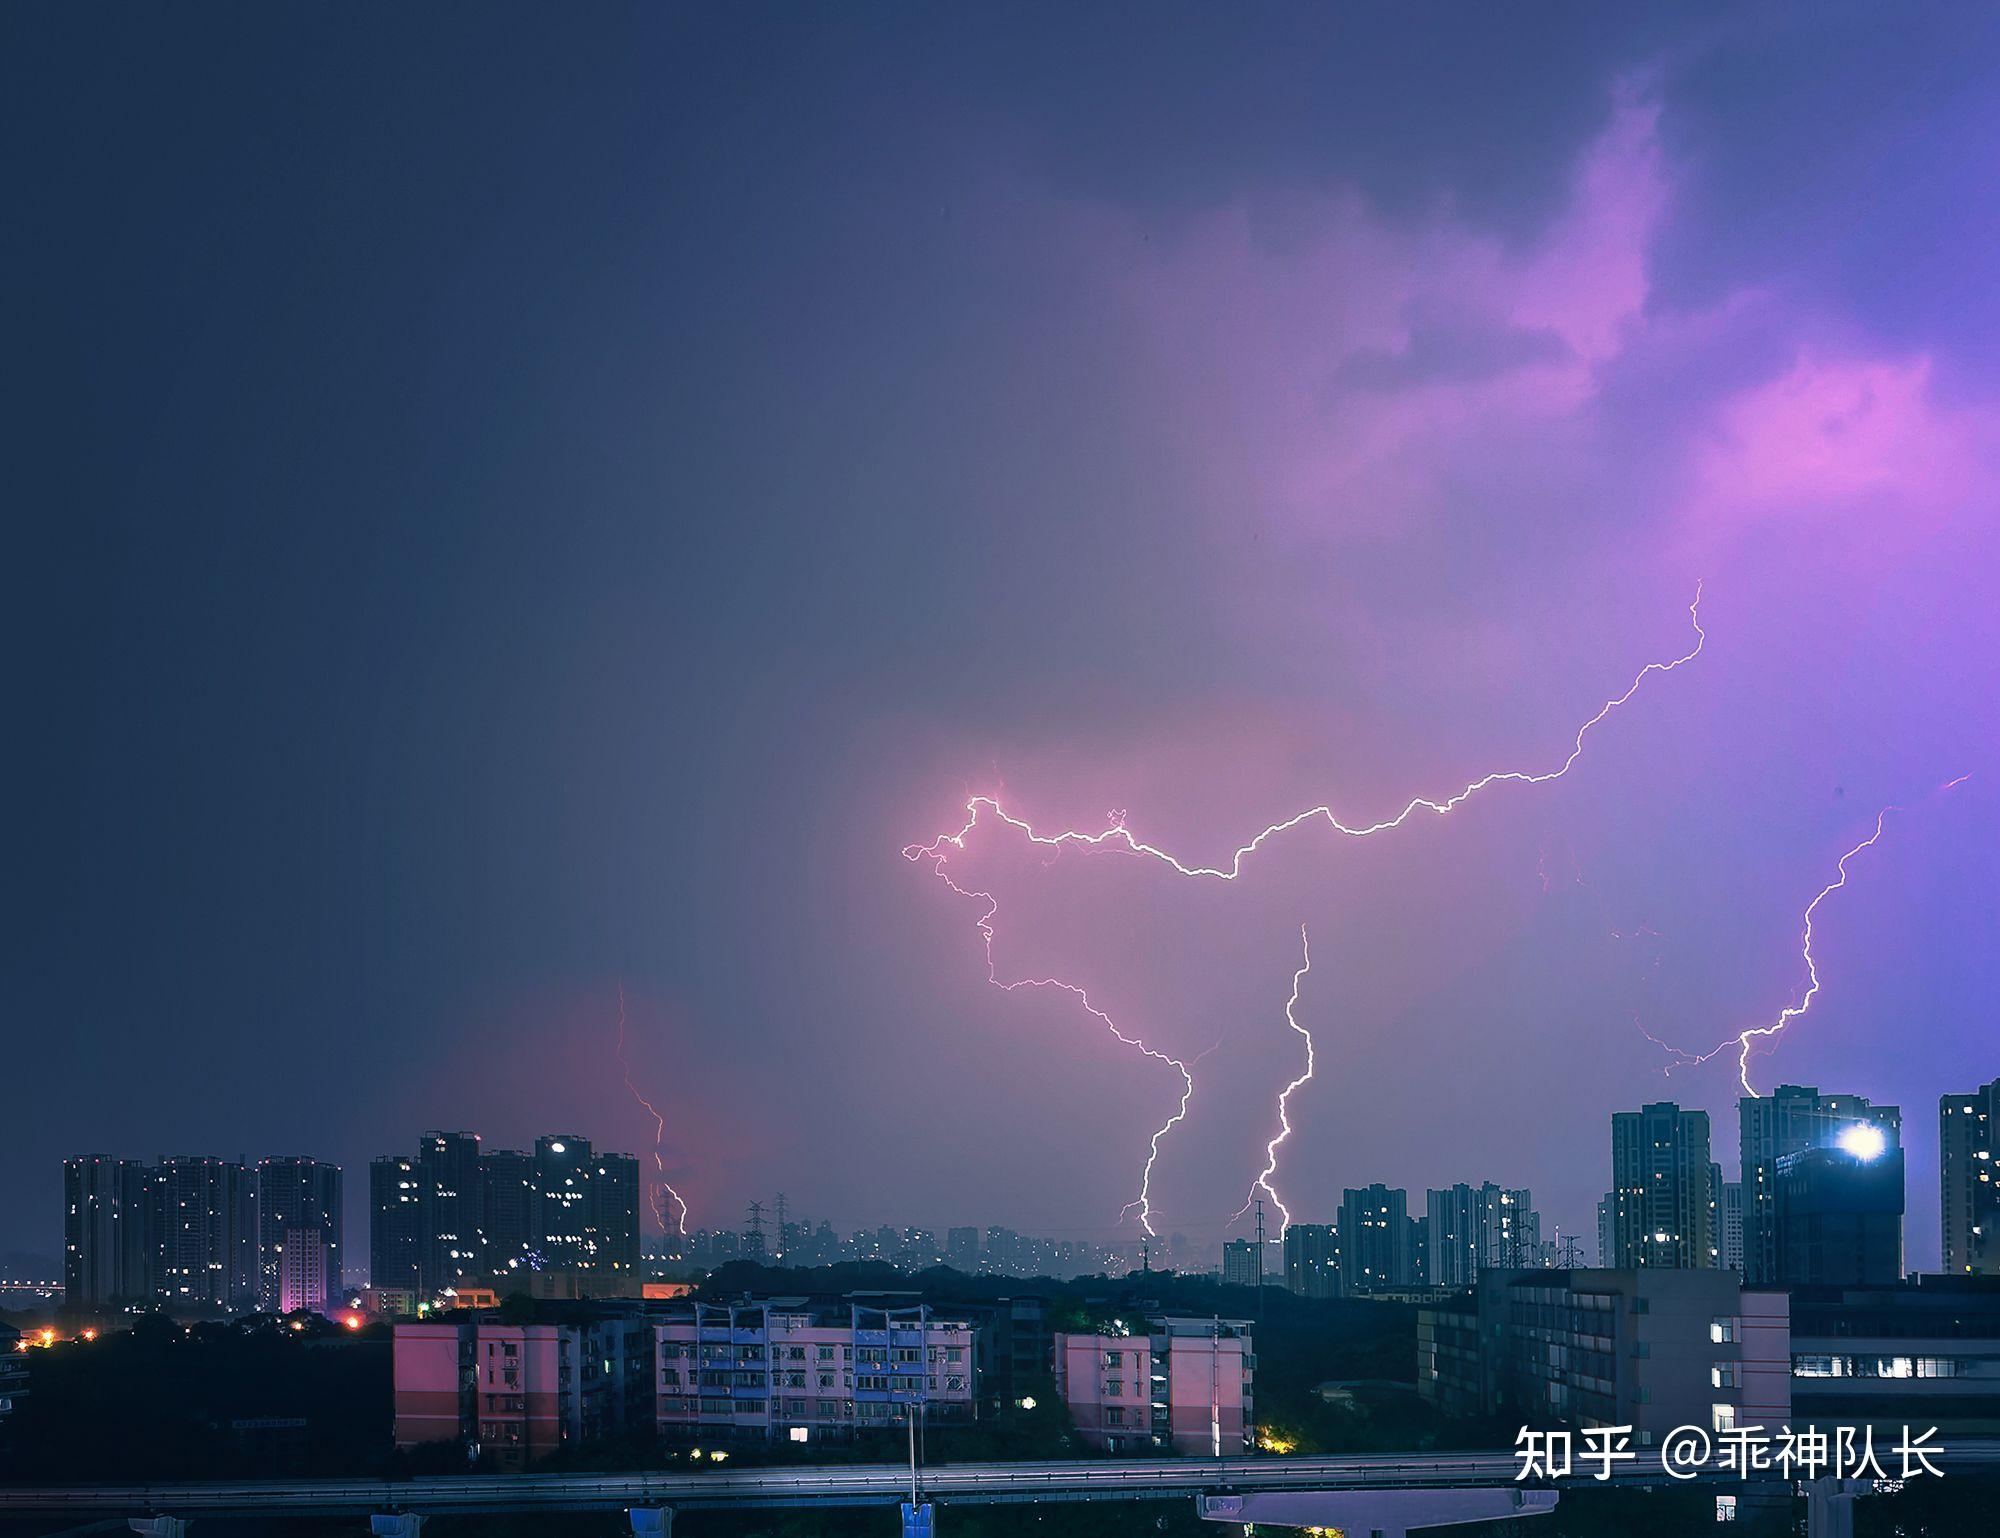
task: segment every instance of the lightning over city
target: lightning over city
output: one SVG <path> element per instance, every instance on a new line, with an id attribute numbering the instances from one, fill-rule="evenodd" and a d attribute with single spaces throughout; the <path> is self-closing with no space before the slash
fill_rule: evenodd
<path id="1" fill-rule="evenodd" d="M 1783 1007 L 1769 1023 L 1744 1029 L 1703 1054 L 1690 1054 L 1648 1035 L 1654 1041 L 1683 1060 L 1685 1066 L 1698 1066 L 1735 1046 L 1740 1084 L 1745 1094 L 1756 1098 L 1759 1093 L 1750 1079 L 1750 1063 L 1757 1041 L 1770 1042 L 1809 1012 L 1823 985 L 1814 948 L 1815 918 L 1821 903 L 1848 884 L 1850 862 L 1883 839 L 1890 816 L 1906 812 L 1904 805 L 1888 805 L 1880 810 L 1868 835 L 1842 853 L 1837 862 L 1834 878 L 1819 890 L 1805 907 L 1801 926 L 1800 955 L 1808 982 L 1796 1001 Z M 1941 784 L 1932 795 L 1941 795 L 1967 782 L 1972 776 L 1967 772 Z"/>
<path id="2" fill-rule="evenodd" d="M 0 967 L 0 1538 L 253 1524 L 262 1538 L 463 1538 L 498 1521 L 524 1538 L 950 1535 L 1459 1531 L 1992 1534 L 2000 1491 L 2000 313 L 2000 8 L 1953 3 L 1129 4 L 135 5 L 6 7 L 8 441 L 7 960 Z"/>
<path id="3" fill-rule="evenodd" d="M 1291 993 L 1285 1004 L 1286 1024 L 1304 1040 L 1305 1060 L 1303 1071 L 1284 1086 L 1277 1098 L 1279 1130 L 1266 1144 L 1266 1164 L 1256 1177 L 1243 1208 L 1238 1211 L 1232 1221 L 1240 1220 L 1254 1202 L 1259 1188 L 1269 1195 L 1280 1216 L 1279 1234 L 1281 1238 L 1292 1221 L 1290 1210 L 1272 1183 L 1277 1170 L 1280 1146 L 1291 1137 L 1292 1127 L 1289 1117 L 1289 1101 L 1293 1093 L 1313 1078 L 1315 1070 L 1315 1047 L 1312 1032 L 1299 1022 L 1296 1013 L 1304 980 L 1311 970 L 1311 950 L 1306 925 L 1300 927 L 1302 963 L 1293 976 Z"/>
<path id="4" fill-rule="evenodd" d="M 987 904 L 977 924 L 985 945 L 988 980 L 1003 989 L 1046 987 L 1070 992 L 1122 1042 L 1177 1070 L 1184 1084 L 1175 1113 L 1151 1134 L 1138 1197 L 1124 1211 L 1137 1211 L 1147 1234 L 1153 1234 L 1151 1183 L 1163 1138 L 1185 1119 L 1194 1086 L 1190 1065 L 1124 1032 L 1090 1001 L 1084 987 L 1055 978 L 1000 981 L 993 954 L 994 924 L 999 902 L 990 892 L 966 890 L 949 876 L 947 848 L 962 852 L 986 811 L 1034 845 L 1059 853 L 1070 845 L 1085 849 L 1111 848 L 1159 861 L 1184 878 L 1236 881 L 1247 858 L 1275 836 L 1318 818 L 1342 835 L 1360 839 L 1399 828 L 1421 809 L 1444 816 L 1487 787 L 1500 783 L 1541 784 L 1563 778 L 1580 759 L 1589 733 L 1636 694 L 1649 676 L 1669 673 L 1700 656 L 1708 638 L 1700 619 L 1702 589 L 1699 583 L 1687 610 L 1694 644 L 1669 660 L 1645 663 L 1622 692 L 1605 701 L 1575 732 L 1569 751 L 1555 768 L 1539 771 L 1490 771 L 1445 798 L 1414 797 L 1392 817 L 1365 824 L 1346 824 L 1327 803 L 1301 811 L 1268 826 L 1235 850 L 1227 867 L 1191 865 L 1162 848 L 1135 838 L 1121 813 L 1099 834 L 1072 829 L 1048 835 L 1005 811 L 996 797 L 975 796 L 966 803 L 967 820 L 957 831 L 943 833 L 929 843 L 905 846 L 903 856 L 912 862 L 929 860 L 936 875 L 955 893 Z M 1282 1129 L 1266 1150 L 1269 1166 L 1252 1182 L 1252 1198 L 1275 1171 L 1276 1146 L 1290 1135 L 1287 1103 L 1297 1081 L 1280 1092 L 1277 1107 Z M 1311 1037 L 1299 1026 L 1288 1004 L 1286 1018 L 1292 1029 L 1308 1038 L 1307 1079 L 1312 1072 Z M 1304 965 L 1295 977 L 1294 998 L 1311 961 L 1308 948 Z"/>
<path id="5" fill-rule="evenodd" d="M 626 1087 L 636 1101 L 654 1119 L 655 1131 L 652 1157 L 655 1165 L 655 1179 L 646 1183 L 646 1192 L 657 1229 L 664 1235 L 667 1231 L 667 1223 L 660 1194 L 664 1193 L 676 1208 L 675 1225 L 680 1236 L 687 1236 L 688 1207 L 679 1192 L 665 1177 L 663 1156 L 664 1116 L 639 1090 L 633 1078 L 625 1050 L 627 1023 L 627 1007 L 624 987 L 621 983 L 618 989 L 618 1015 L 616 1056 Z"/>

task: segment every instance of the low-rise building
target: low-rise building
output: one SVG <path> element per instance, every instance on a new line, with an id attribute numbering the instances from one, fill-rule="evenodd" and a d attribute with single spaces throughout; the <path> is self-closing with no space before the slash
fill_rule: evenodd
<path id="1" fill-rule="evenodd" d="M 2000 1434 L 2000 1277 L 1927 1275 L 1893 1285 L 1802 1288 L 1792 1292 L 1792 1398 L 1796 1421 L 1823 1424 L 1936 1427 L 1948 1436 Z"/>
<path id="2" fill-rule="evenodd" d="M 1714 1431 L 1741 1425 L 1781 1426 L 1791 1418 L 1791 1348 L 1787 1294 L 1744 1289 L 1731 1271 L 1645 1267 L 1629 1270 L 1487 1272 L 1472 1293 L 1419 1313 L 1418 1392 L 1446 1413 L 1517 1416 L 1530 1427 L 1631 1426 L 1640 1445 L 1651 1445 L 1675 1427 L 1692 1424 Z"/>
<path id="3" fill-rule="evenodd" d="M 393 1337 L 392 1370 L 395 1446 L 405 1449 L 431 1443 L 457 1441 L 466 1436 L 473 1417 L 475 1327 L 470 1321 L 397 1324 Z"/>
<path id="4" fill-rule="evenodd" d="M 400 1448 L 451 1440 L 507 1469 L 520 1469 L 575 1441 L 612 1439 L 653 1432 L 653 1325 L 647 1320 L 630 1315 L 528 1324 L 469 1318 L 397 1324 L 394 1337 L 395 1442 Z"/>
<path id="5" fill-rule="evenodd" d="M 1057 1333 L 1053 1341 L 1054 1373 L 1058 1389 L 1084 1442 L 1108 1452 L 1150 1447 L 1208 1456 L 1239 1453 L 1250 1445 L 1254 1420 L 1254 1358 L 1248 1321 L 1154 1316 L 1145 1320 L 1146 1332 Z"/>
<path id="6" fill-rule="evenodd" d="M 970 1320 L 919 1305 L 903 1307 L 791 1297 L 719 1305 L 696 1302 L 680 1306 L 653 1324 L 657 1370 L 656 1423 L 661 1437 L 680 1440 L 783 1439 L 800 1442 L 837 1439 L 903 1422 L 914 1413 L 933 1423 L 971 1421 L 976 1414 L 977 1380 L 975 1330 Z"/>

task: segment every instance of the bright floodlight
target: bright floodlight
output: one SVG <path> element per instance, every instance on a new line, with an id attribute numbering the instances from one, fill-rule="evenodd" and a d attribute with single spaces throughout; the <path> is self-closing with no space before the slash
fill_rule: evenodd
<path id="1" fill-rule="evenodd" d="M 1844 1128 L 1836 1140 L 1841 1148 L 1858 1159 L 1866 1161 L 1879 1157 L 1886 1150 L 1886 1136 L 1880 1127 L 1866 1123 L 1857 1123 Z"/>

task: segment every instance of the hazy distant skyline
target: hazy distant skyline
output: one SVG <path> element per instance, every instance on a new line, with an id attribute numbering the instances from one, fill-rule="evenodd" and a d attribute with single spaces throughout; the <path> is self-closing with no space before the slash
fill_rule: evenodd
<path id="1" fill-rule="evenodd" d="M 22 1249 L 57 1248 L 64 1154 L 309 1153 L 346 1165 L 350 1235 L 365 1234 L 365 1163 L 441 1126 L 514 1147 L 559 1129 L 650 1159 L 654 1129 L 615 1060 L 621 988 L 633 1080 L 666 1119 L 663 1157 L 698 1226 L 725 1227 L 772 1190 L 849 1228 L 920 1219 L 1110 1237 L 1179 1084 L 1056 993 L 991 989 L 972 904 L 902 857 L 990 794 L 1040 829 L 1108 825 L 1212 863 L 1267 823 L 1323 801 L 1364 822 L 1497 769 L 1543 770 L 1645 663 L 1684 652 L 1697 581 L 1708 645 L 1604 722 L 1562 782 L 1513 786 L 1367 841 L 1295 829 L 1235 884 L 1183 882 L 1154 862 L 981 838 L 962 868 L 995 894 L 999 973 L 1074 980 L 1123 1027 L 1196 1067 L 1196 1090 L 1155 1171 L 1159 1229 L 1216 1238 L 1255 1177 L 1303 1044 L 1284 1018 L 1305 924 L 1314 954 L 1297 1006 L 1318 1053 L 1277 1178 L 1297 1217 L 1328 1220 L 1346 1185 L 1526 1184 L 1551 1224 L 1587 1236 L 1610 1169 L 1610 1112 L 1665 1098 L 1709 1110 L 1724 1168 L 1736 1166 L 1734 1057 L 1679 1071 L 1654 1039 L 1705 1050 L 1800 996 L 1799 919 L 1885 805 L 1906 806 L 1816 916 L 1821 994 L 1754 1073 L 1903 1107 L 1913 1265 L 1937 1261 L 1936 1098 L 2000 1076 L 1993 455 L 2000 440 L 2000 290 L 1993 284 L 2000 17 L 1961 8 L 1638 6 L 1203 7 L 558 11 L 530 8 L 7 15 L 0 58 L 16 206 L 5 241 L 14 520 L 6 786 L 15 814 L 0 1000 L 15 1085 L 0 1225 Z"/>

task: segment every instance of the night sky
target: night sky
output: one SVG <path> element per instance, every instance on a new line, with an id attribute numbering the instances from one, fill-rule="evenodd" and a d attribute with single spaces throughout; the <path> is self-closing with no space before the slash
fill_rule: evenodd
<path id="1" fill-rule="evenodd" d="M 1906 806 L 1818 913 L 1819 998 L 1751 1073 L 1901 1103 L 1911 1152 L 1910 1261 L 1936 1263 L 1936 1097 L 2000 1075 L 2000 790 L 1994 467 L 2000 448 L 2000 13 L 1978 6 L 1636 6 L 550 7 L 9 7 L 0 26 L 6 353 L 5 1145 L 0 1250 L 57 1251 L 64 1154 L 312 1153 L 347 1165 L 352 1258 L 365 1238 L 365 1160 L 444 1126 L 514 1147 L 555 1129 L 648 1153 L 653 1133 L 613 1057 L 623 987 L 634 1079 L 666 1115 L 665 1162 L 700 1226 L 735 1226 L 753 1196 L 840 1224 L 977 1222 L 1109 1238 L 1180 1083 L 1056 992 L 990 988 L 972 902 L 900 852 L 962 825 L 967 796 L 993 793 L 1039 829 L 1128 827 L 1198 863 L 1317 802 L 1368 822 L 1497 769 L 1545 770 L 1643 664 L 1683 653 L 1698 580 L 1707 648 L 1606 719 L 1560 783 L 1495 785 L 1456 811 L 1357 842 L 1310 823 L 1271 842 L 1230 886 L 1108 851 L 1050 853 L 985 824 L 950 868 L 994 897 L 998 975 L 1074 980 L 1124 1028 L 1195 1064 L 1196 1092 L 1154 1175 L 1156 1225 L 1213 1240 L 1244 1198 L 1302 1051 L 1283 1014 L 1306 925 L 1314 953 L 1296 1013 L 1318 1048 L 1276 1182 L 1297 1217 L 1330 1219 L 1343 1185 L 1522 1184 L 1591 1252 L 1614 1111 L 1667 1097 L 1711 1111 L 1724 1168 L 1735 1171 L 1735 1056 L 1667 1068 L 1798 999 L 1802 911 L 1886 804 Z"/>

